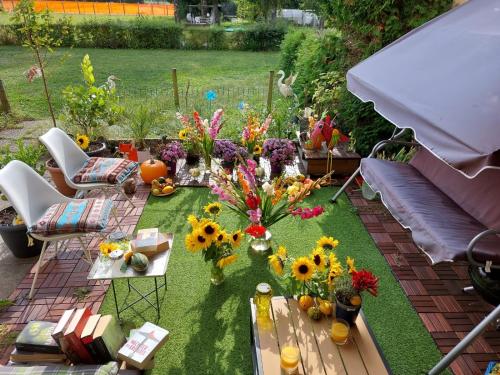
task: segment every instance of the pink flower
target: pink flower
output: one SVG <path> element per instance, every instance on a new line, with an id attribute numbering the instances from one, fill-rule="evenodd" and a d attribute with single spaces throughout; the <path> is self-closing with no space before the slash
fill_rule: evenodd
<path id="1" fill-rule="evenodd" d="M 324 212 L 324 208 L 320 206 L 317 206 L 312 209 L 308 208 L 303 208 L 299 207 L 295 209 L 290 212 L 292 216 L 300 216 L 302 220 L 303 219 L 308 219 L 316 217 L 320 215 Z"/>
<path id="2" fill-rule="evenodd" d="M 256 224 L 260 223 L 261 215 L 262 217 L 262 212 L 260 208 L 258 208 L 254 210 L 248 210 L 247 213 L 249 215 L 249 219 L 252 223 Z"/>
<path id="3" fill-rule="evenodd" d="M 214 112 L 212 119 L 210 123 L 209 129 L 208 131 L 210 138 L 214 140 L 217 136 L 222 126 L 222 119 L 223 111 L 222 109 L 218 109 L 218 110 Z"/>
<path id="4" fill-rule="evenodd" d="M 211 185 L 210 185 L 212 193 L 219 196 L 219 199 L 222 201 L 226 201 L 232 204 L 236 203 L 235 202 L 234 198 L 229 194 L 221 187 L 217 185 L 213 184 Z"/>
<path id="5" fill-rule="evenodd" d="M 262 134 L 266 133 L 270 125 L 272 120 L 272 116 L 270 114 L 266 119 L 262 125 L 260 129 L 261 134 Z"/>

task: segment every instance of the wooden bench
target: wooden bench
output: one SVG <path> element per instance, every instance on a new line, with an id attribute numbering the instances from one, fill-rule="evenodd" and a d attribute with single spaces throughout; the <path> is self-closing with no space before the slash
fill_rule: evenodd
<path id="1" fill-rule="evenodd" d="M 300 350 L 301 360 L 299 367 L 299 374 L 304 375 L 340 375 L 344 374 L 359 375 L 379 375 L 390 374 L 391 372 L 361 312 L 355 325 L 351 330 L 351 339 L 346 345 L 338 346 L 330 339 L 330 333 L 332 318 L 324 318 L 319 321 L 313 321 L 300 309 L 296 300 L 283 297 L 273 297 L 271 314 L 273 325 L 271 329 L 260 328 L 256 318 L 256 310 L 252 299 L 250 299 L 252 324 L 251 326 L 254 367 L 254 373 L 261 375 L 276 375 L 281 373 L 280 364 L 280 356 L 281 348 L 288 345 L 298 346 Z"/>

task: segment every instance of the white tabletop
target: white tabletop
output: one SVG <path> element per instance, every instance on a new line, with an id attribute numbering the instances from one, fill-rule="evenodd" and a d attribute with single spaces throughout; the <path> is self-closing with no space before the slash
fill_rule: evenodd
<path id="1" fill-rule="evenodd" d="M 171 251 L 173 250 L 173 234 L 168 233 L 169 250 L 160 253 L 149 259 L 149 265 L 146 272 L 136 272 L 129 265 L 124 273 L 120 269 L 124 261 L 123 257 L 117 260 L 97 258 L 92 267 L 87 278 L 89 280 L 108 280 L 124 278 L 140 278 L 164 276 L 166 273 Z"/>

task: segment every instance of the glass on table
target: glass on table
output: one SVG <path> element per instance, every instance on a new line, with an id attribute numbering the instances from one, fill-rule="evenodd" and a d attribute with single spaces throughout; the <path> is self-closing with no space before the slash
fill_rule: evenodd
<path id="1" fill-rule="evenodd" d="M 346 344 L 349 338 L 350 334 L 350 326 L 348 322 L 342 319 L 338 318 L 332 321 L 331 334 L 331 338 L 334 343 L 338 345 L 342 345 Z"/>
<path id="2" fill-rule="evenodd" d="M 298 366 L 300 359 L 300 352 L 298 348 L 293 346 L 286 346 L 281 350 L 280 361 L 280 366 L 282 370 L 282 373 L 287 374 L 298 374 Z"/>

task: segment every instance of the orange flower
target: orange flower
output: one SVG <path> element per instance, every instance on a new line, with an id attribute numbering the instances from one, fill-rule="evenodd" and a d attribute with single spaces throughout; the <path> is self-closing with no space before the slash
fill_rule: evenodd
<path id="1" fill-rule="evenodd" d="M 238 170 L 237 174 L 240 185 L 241 186 L 244 193 L 247 194 L 250 192 L 250 188 L 248 183 L 243 176 L 243 174 Z"/>

